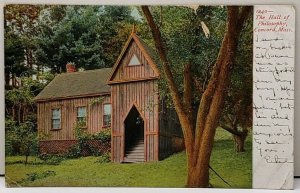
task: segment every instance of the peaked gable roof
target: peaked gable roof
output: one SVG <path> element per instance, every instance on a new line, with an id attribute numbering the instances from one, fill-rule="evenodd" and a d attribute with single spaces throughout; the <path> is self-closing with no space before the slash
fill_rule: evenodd
<path id="1" fill-rule="evenodd" d="M 132 32 L 118 58 L 112 69 L 112 70 L 108 78 L 108 84 L 111 84 L 114 76 L 116 72 L 120 66 L 122 62 L 121 62 L 126 53 L 126 52 L 129 48 L 130 45 L 132 41 L 134 41 L 143 54 L 143 55 L 147 61 L 151 68 L 155 73 L 155 76 L 158 77 L 160 76 L 159 70 L 155 61 L 155 51 L 151 48 L 138 36 L 133 32 Z"/>
<path id="2" fill-rule="evenodd" d="M 59 99 L 66 98 L 75 98 L 80 97 L 97 95 L 104 94 L 110 94 L 110 87 L 107 85 L 106 81 L 111 70 L 111 68 L 102 68 L 104 69 L 91 70 L 80 72 L 64 73 L 57 76 L 37 95 L 34 100 L 39 101 Z"/>

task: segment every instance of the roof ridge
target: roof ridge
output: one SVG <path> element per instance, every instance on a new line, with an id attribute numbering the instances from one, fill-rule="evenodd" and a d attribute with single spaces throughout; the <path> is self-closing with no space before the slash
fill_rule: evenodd
<path id="1" fill-rule="evenodd" d="M 64 72 L 57 75 L 73 74 L 76 74 L 89 72 L 96 71 L 106 70 L 110 70 L 113 68 L 100 68 L 98 69 L 89 70 L 79 71 L 73 72 L 69 73 L 71 72 L 67 73 L 69 72 Z"/>

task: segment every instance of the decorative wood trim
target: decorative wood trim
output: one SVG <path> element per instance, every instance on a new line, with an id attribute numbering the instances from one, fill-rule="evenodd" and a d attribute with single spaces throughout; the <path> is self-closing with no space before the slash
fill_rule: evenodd
<path id="1" fill-rule="evenodd" d="M 149 63 L 149 64 L 157 75 L 159 76 L 160 75 L 160 71 L 158 70 L 157 66 L 146 50 L 143 45 L 140 41 L 138 36 L 134 33 L 132 33 L 132 36 L 139 48 L 140 48 L 146 59 Z"/>
<path id="2" fill-rule="evenodd" d="M 127 62 L 125 66 L 126 67 L 130 67 L 128 68 L 133 67 L 143 66 L 144 65 L 140 60 L 137 55 L 139 54 L 136 53 L 136 49 L 135 51 L 133 51 L 131 55 L 128 57 L 130 58 Z M 139 62 L 139 64 L 131 65 L 129 65 L 129 64 L 131 60 L 134 55 L 136 56 Z"/>
<path id="3" fill-rule="evenodd" d="M 133 107 L 134 105 L 135 107 L 139 113 L 142 117 L 144 121 L 144 129 L 145 127 L 145 123 L 147 120 L 144 114 L 139 108 L 139 107 L 136 103 L 136 101 L 134 101 L 130 104 L 130 108 L 128 109 L 127 110 L 127 111 L 123 117 L 122 123 L 123 122 L 124 124 L 125 120 L 129 114 L 131 110 Z"/>
<path id="4" fill-rule="evenodd" d="M 126 83 L 135 82 L 145 81 L 154 80 L 158 79 L 160 77 L 154 76 L 156 77 L 142 78 L 126 79 L 114 81 L 109 81 L 108 83 L 109 85 L 116 84 Z"/>
<path id="5" fill-rule="evenodd" d="M 111 81 L 112 78 L 115 73 L 116 70 L 119 65 L 122 58 L 130 44 L 132 39 L 133 39 L 132 35 L 130 35 L 123 48 L 116 62 L 113 67 L 111 72 L 107 80 L 110 81 Z"/>
<path id="6" fill-rule="evenodd" d="M 157 66 L 153 60 L 147 52 L 143 45 L 140 41 L 138 36 L 133 32 L 129 37 L 118 58 L 115 64 L 114 65 L 112 70 L 107 80 L 108 84 L 111 82 L 114 75 L 118 68 L 121 63 L 122 58 L 123 60 L 124 55 L 128 48 L 132 40 L 135 41 L 135 42 L 144 55 L 144 56 L 148 62 L 151 68 L 152 68 L 158 77 L 160 74 L 159 70 L 158 70 Z"/>
<path id="7" fill-rule="evenodd" d="M 73 99 L 80 98 L 94 97 L 99 96 L 104 96 L 109 95 L 112 93 L 110 92 L 105 92 L 101 93 L 97 93 L 82 95 L 78 95 L 66 97 L 58 97 L 54 98 L 42 99 L 35 100 L 35 102 L 39 103 L 40 102 L 47 102 L 61 100 Z"/>
<path id="8" fill-rule="evenodd" d="M 59 131 L 63 129 L 61 128 L 55 129 L 51 128 L 50 131 Z"/>
<path id="9" fill-rule="evenodd" d="M 159 135 L 159 132 L 145 132 L 146 135 Z"/>
<path id="10" fill-rule="evenodd" d="M 112 134 L 113 137 L 122 137 L 122 134 Z"/>

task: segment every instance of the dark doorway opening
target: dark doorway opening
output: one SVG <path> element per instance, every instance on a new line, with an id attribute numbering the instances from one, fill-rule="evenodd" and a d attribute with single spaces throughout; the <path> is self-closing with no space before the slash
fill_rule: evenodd
<path id="1" fill-rule="evenodd" d="M 133 106 L 129 113 L 124 122 L 125 128 L 125 153 L 124 162 L 140 162 L 144 161 L 144 120 L 135 106 Z"/>

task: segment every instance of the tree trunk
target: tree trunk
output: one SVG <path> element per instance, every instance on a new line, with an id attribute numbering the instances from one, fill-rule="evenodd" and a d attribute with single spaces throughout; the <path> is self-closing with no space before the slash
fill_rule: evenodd
<path id="1" fill-rule="evenodd" d="M 204 187 L 208 187 L 209 183 L 209 169 L 207 168 L 202 168 L 199 170 L 198 171 L 195 167 L 191 167 L 189 168 L 188 169 L 188 174 L 187 179 L 186 186 L 190 188 Z"/>
<path id="2" fill-rule="evenodd" d="M 221 124 L 220 127 L 225 130 L 231 133 L 233 138 L 235 151 L 238 152 L 244 152 L 245 150 L 244 148 L 246 139 L 248 135 L 248 131 L 247 128 L 243 128 L 243 130 L 241 131 L 238 130 L 237 125 L 234 126 L 234 123 L 231 127 L 224 124 Z"/>
<path id="3" fill-rule="evenodd" d="M 245 143 L 247 136 L 247 132 L 241 132 L 241 135 L 235 135 L 233 134 L 234 143 L 236 152 L 244 152 L 245 150 L 244 145 L 245 147 Z"/>
<path id="4" fill-rule="evenodd" d="M 29 164 L 28 163 L 28 159 L 29 155 L 27 153 L 25 156 L 25 165 Z"/>
<path id="5" fill-rule="evenodd" d="M 8 89 L 10 85 L 9 86 L 10 78 L 10 72 L 5 72 L 5 88 Z"/>
<path id="6" fill-rule="evenodd" d="M 22 106 L 23 105 L 19 104 L 18 109 L 18 116 L 17 121 L 20 125 L 21 121 L 21 110 Z"/>

